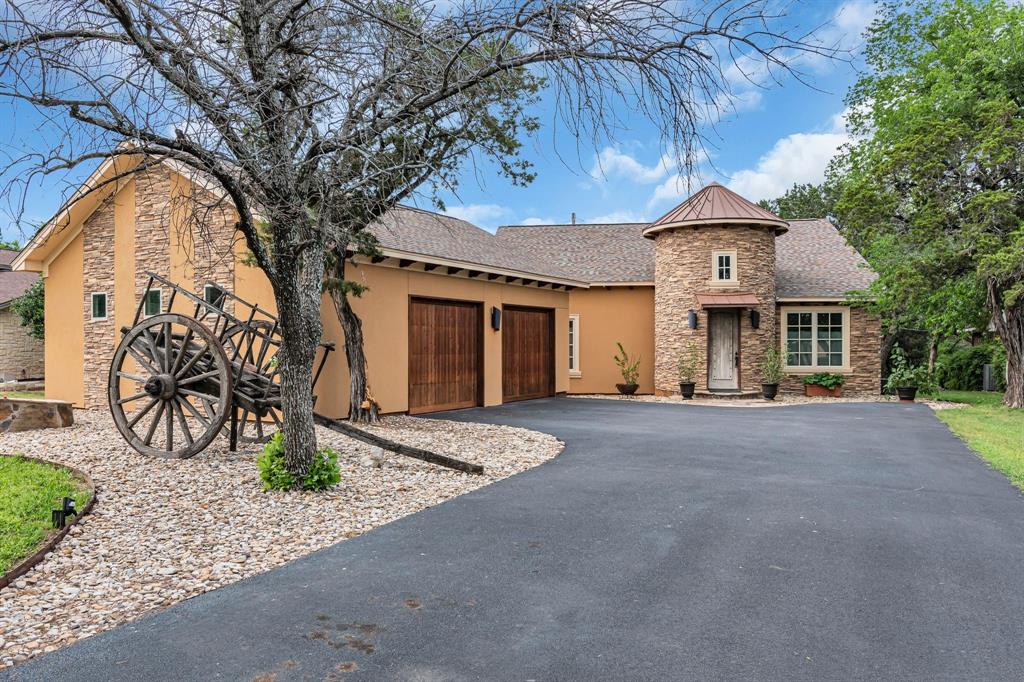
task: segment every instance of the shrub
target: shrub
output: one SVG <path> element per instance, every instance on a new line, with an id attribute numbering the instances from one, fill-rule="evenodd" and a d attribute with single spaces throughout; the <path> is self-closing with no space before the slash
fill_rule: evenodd
<path id="1" fill-rule="evenodd" d="M 807 375 L 803 380 L 803 384 L 812 384 L 819 385 L 831 390 L 841 386 L 845 383 L 845 375 L 823 372 Z"/>
<path id="2" fill-rule="evenodd" d="M 782 365 L 782 359 L 780 351 L 772 345 L 766 352 L 761 365 L 762 377 L 763 384 L 779 384 L 783 376 Z"/>
<path id="3" fill-rule="evenodd" d="M 283 432 L 279 430 L 270 439 L 257 461 L 264 489 L 284 491 L 299 487 L 306 490 L 320 491 L 336 485 L 341 479 L 337 461 L 337 453 L 328 447 L 321 448 L 317 453 L 307 473 L 300 486 L 296 486 L 295 478 L 288 470 L 285 464 L 285 453 Z"/>
<path id="4" fill-rule="evenodd" d="M 923 393 L 933 394 L 937 391 L 936 373 L 930 373 L 926 365 L 913 365 L 909 363 L 901 347 L 897 343 L 893 348 L 890 357 L 890 373 L 887 379 L 885 387 L 891 394 L 895 389 L 911 387 L 916 388 Z"/>
<path id="5" fill-rule="evenodd" d="M 698 358 L 698 348 L 695 341 L 690 341 L 684 352 L 679 355 L 678 360 L 678 369 L 679 379 L 681 383 L 692 383 L 697 370 Z"/>
<path id="6" fill-rule="evenodd" d="M 621 342 L 615 342 L 621 355 L 615 355 L 613 359 L 619 368 L 625 384 L 637 384 L 639 374 L 640 356 L 635 359 L 630 359 Z"/>
<path id="7" fill-rule="evenodd" d="M 981 390 L 983 386 L 983 365 L 992 364 L 997 383 L 1004 379 L 1005 355 L 1000 344 L 996 343 L 970 347 L 954 348 L 940 355 L 941 368 L 937 371 L 939 383 L 948 390 Z"/>

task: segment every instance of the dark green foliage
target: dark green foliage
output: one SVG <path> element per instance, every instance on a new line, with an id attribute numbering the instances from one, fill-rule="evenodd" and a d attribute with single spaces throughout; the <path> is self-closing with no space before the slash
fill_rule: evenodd
<path id="1" fill-rule="evenodd" d="M 1003 380 L 1004 355 L 1000 344 L 984 344 L 977 346 L 943 349 L 939 356 L 939 367 L 937 371 L 938 382 L 944 389 L 970 391 L 983 389 L 983 365 L 992 364 L 999 381 Z"/>
<path id="2" fill-rule="evenodd" d="M 7 250 L 20 251 L 21 247 L 18 240 L 0 240 L 0 249 Z"/>
<path id="3" fill-rule="evenodd" d="M 899 388 L 918 388 L 921 392 L 934 394 L 937 390 L 936 374 L 930 373 L 926 365 L 916 365 L 909 363 L 900 345 L 895 345 L 890 356 L 890 373 L 886 382 L 886 388 L 890 393 Z"/>
<path id="4" fill-rule="evenodd" d="M 836 185 L 827 182 L 819 185 L 809 183 L 801 184 L 795 184 L 780 197 L 770 200 L 762 200 L 758 202 L 760 206 L 786 220 L 829 218 L 834 215 L 837 192 Z"/>
<path id="5" fill-rule="evenodd" d="M 285 457 L 284 434 L 279 430 L 271 438 L 264 448 L 262 455 L 257 460 L 264 488 L 270 490 L 285 491 L 299 488 L 312 491 L 321 491 L 340 483 L 341 477 L 337 460 L 337 453 L 327 446 L 318 450 L 301 485 L 297 486 L 295 478 L 286 467 Z"/>
<path id="6" fill-rule="evenodd" d="M 32 337 L 40 340 L 44 339 L 45 332 L 44 317 L 44 281 L 40 278 L 20 297 L 14 300 L 11 305 L 13 312 L 19 316 L 21 325 L 28 328 L 28 334 Z"/>
<path id="7" fill-rule="evenodd" d="M 819 385 L 831 390 L 841 386 L 845 383 L 845 375 L 825 372 L 820 372 L 804 377 L 803 383 L 809 385 Z"/>

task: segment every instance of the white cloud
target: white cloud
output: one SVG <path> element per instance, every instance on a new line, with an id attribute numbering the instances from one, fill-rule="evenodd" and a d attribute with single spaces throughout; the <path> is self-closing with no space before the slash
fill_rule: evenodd
<path id="1" fill-rule="evenodd" d="M 647 203 L 647 210 L 650 211 L 660 204 L 667 203 L 671 201 L 678 203 L 702 187 L 704 183 L 700 171 L 698 170 L 692 175 L 674 174 L 656 187 Z"/>
<path id="2" fill-rule="evenodd" d="M 877 2 L 870 0 L 847 0 L 836 9 L 827 25 L 817 32 L 815 39 L 818 44 L 827 49 L 833 48 L 855 52 L 864 44 L 864 32 L 876 17 L 879 9 Z M 820 71 L 828 68 L 833 62 L 823 56 L 806 53 L 801 61 Z"/>
<path id="3" fill-rule="evenodd" d="M 841 145 L 850 141 L 845 129 L 848 110 L 831 116 L 829 130 L 822 132 L 794 133 L 778 140 L 772 148 L 760 158 L 754 168 L 741 170 L 731 175 L 728 187 L 751 201 L 776 198 L 797 183 L 820 183 L 824 178 L 825 170 Z"/>
<path id="4" fill-rule="evenodd" d="M 596 158 L 590 174 L 597 182 L 614 178 L 625 179 L 638 184 L 648 184 L 659 181 L 668 173 L 669 161 L 668 156 L 662 156 L 653 166 L 645 166 L 630 155 L 611 147 L 605 147 Z"/>
<path id="5" fill-rule="evenodd" d="M 468 204 L 460 206 L 450 206 L 445 209 L 444 214 L 469 222 L 477 226 L 493 231 L 494 223 L 510 216 L 513 212 L 507 207 L 495 204 Z"/>

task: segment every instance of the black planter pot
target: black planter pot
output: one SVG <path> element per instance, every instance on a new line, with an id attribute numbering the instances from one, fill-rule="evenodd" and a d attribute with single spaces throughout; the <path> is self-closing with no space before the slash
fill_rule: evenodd
<path id="1" fill-rule="evenodd" d="M 638 384 L 626 384 L 620 383 L 615 385 L 619 391 L 623 395 L 634 395 L 638 388 Z"/>
<path id="2" fill-rule="evenodd" d="M 680 382 L 679 386 L 682 399 L 687 400 L 692 399 L 695 391 L 695 382 Z"/>
<path id="3" fill-rule="evenodd" d="M 762 392 L 764 399 L 769 400 L 774 400 L 778 393 L 779 383 L 762 383 Z"/>
<path id="4" fill-rule="evenodd" d="M 900 402 L 914 402 L 916 397 L 917 387 L 897 387 L 896 390 Z"/>

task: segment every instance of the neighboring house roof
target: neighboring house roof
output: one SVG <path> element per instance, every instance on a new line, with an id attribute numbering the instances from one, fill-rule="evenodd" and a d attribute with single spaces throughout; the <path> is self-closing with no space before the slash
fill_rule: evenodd
<path id="1" fill-rule="evenodd" d="M 753 224 L 771 226 L 776 229 L 776 234 L 781 234 L 788 229 L 788 222 L 716 182 L 712 182 L 691 196 L 645 228 L 643 234 L 650 237 L 662 230 L 690 226 L 714 224 Z"/>
<path id="2" fill-rule="evenodd" d="M 487 268 L 497 268 L 549 278 L 570 280 L 578 284 L 586 284 L 584 280 L 558 263 L 541 258 L 516 244 L 501 240 L 497 236 L 466 221 L 454 217 L 405 206 L 399 206 L 385 214 L 371 229 L 383 249 L 404 252 L 409 254 L 446 259 Z"/>
<path id="3" fill-rule="evenodd" d="M 31 272 L 11 271 L 9 267 L 19 252 L 14 250 L 0 249 L 0 309 L 5 308 L 14 300 L 23 295 L 39 277 L 38 273 Z"/>
<path id="4" fill-rule="evenodd" d="M 496 231 L 499 239 L 530 252 L 537 258 L 555 263 L 572 275 L 595 284 L 610 283 L 654 283 L 654 242 L 641 236 L 647 224 L 621 224 L 503 226 Z M 831 223 L 824 219 L 789 221 L 790 231 L 776 238 L 776 294 L 778 298 L 840 298 L 850 291 L 868 286 L 876 277 L 864 260 L 847 242 Z"/>

